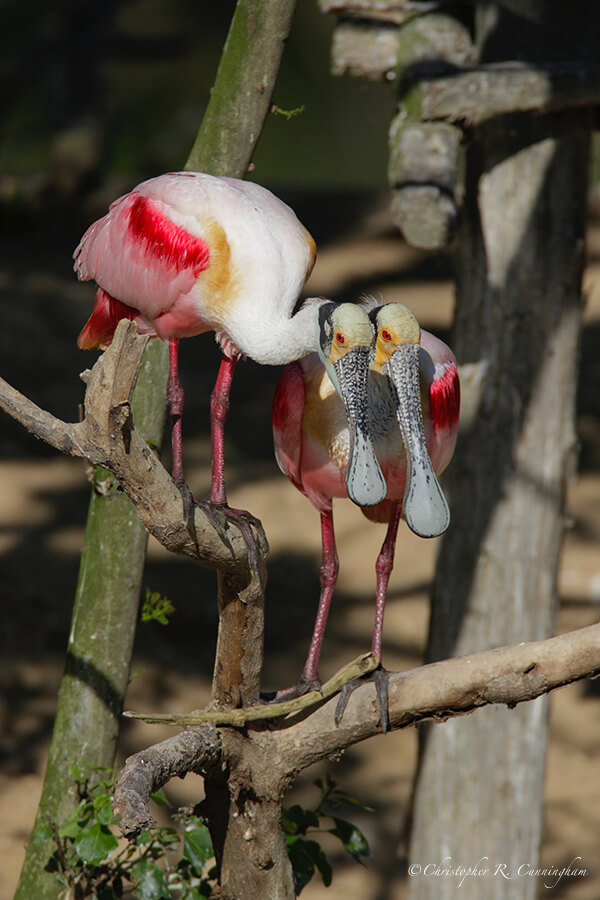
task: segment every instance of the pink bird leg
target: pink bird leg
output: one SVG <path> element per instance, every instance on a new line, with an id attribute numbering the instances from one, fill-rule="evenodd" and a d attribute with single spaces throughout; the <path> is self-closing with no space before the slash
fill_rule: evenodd
<path id="1" fill-rule="evenodd" d="M 224 429 L 229 410 L 231 385 L 238 357 L 228 357 L 223 354 L 216 382 L 211 395 L 211 436 L 212 458 L 212 475 L 209 501 L 218 506 L 227 506 L 224 473 Z"/>
<path id="2" fill-rule="evenodd" d="M 170 413 L 172 428 L 172 451 L 173 455 L 172 470 L 172 478 L 175 484 L 179 486 L 184 484 L 182 453 L 182 416 L 184 400 L 184 392 L 178 376 L 178 340 L 174 338 L 169 340 L 169 375 L 167 383 L 167 400 Z"/>
<path id="3" fill-rule="evenodd" d="M 399 500 L 393 504 L 391 515 L 383 544 L 376 563 L 376 598 L 374 627 L 371 647 L 371 651 L 380 661 L 382 657 L 382 635 L 385 605 L 390 575 L 393 568 L 398 528 L 402 513 L 402 504 Z"/>

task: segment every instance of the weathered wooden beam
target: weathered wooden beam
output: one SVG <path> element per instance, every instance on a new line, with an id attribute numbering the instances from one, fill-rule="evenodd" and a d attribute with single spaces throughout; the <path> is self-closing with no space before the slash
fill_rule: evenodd
<path id="1" fill-rule="evenodd" d="M 443 120 L 477 126 L 498 116 L 516 112 L 548 113 L 569 108 L 600 104 L 600 65 L 577 61 L 541 64 L 527 64 L 516 61 L 479 66 L 474 69 L 440 77 L 421 77 L 410 90 L 411 102 L 417 103 L 423 120 Z M 414 78 L 419 75 L 417 67 L 411 73 Z"/>
<path id="2" fill-rule="evenodd" d="M 446 122 L 423 122 L 422 103 L 425 95 L 422 83 L 412 81 L 416 73 L 448 72 L 449 68 L 463 67 L 474 60 L 474 51 L 468 29 L 461 22 L 447 14 L 433 13 L 409 21 L 399 29 L 398 56 L 398 71 L 400 82 L 399 109 L 390 126 L 388 178 L 392 192 L 391 209 L 394 222 L 411 245 L 427 249 L 437 249 L 447 246 L 453 237 L 458 215 L 456 194 L 459 166 L 459 150 L 462 139 L 462 129 Z"/>
<path id="3" fill-rule="evenodd" d="M 398 61 L 398 26 L 390 22 L 361 19 L 341 19 L 333 33 L 331 55 L 331 73 L 337 76 L 348 74 L 352 76 L 364 77 L 370 80 L 391 82 L 397 77 L 396 69 Z"/>
<path id="4" fill-rule="evenodd" d="M 400 24 L 414 11 L 415 6 L 426 8 L 431 4 L 406 2 L 408 0 L 319 0 L 319 6 L 322 12 L 388 22 Z"/>

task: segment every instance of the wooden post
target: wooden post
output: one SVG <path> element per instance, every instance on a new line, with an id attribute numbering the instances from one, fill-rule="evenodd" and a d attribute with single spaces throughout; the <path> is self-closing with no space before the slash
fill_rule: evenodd
<path id="1" fill-rule="evenodd" d="M 496 118 L 480 129 L 467 155 L 466 203 L 459 237 L 456 327 L 453 345 L 459 361 L 478 368 L 481 389 L 475 419 L 460 440 L 448 480 L 452 502 L 452 525 L 443 542 L 434 587 L 429 656 L 431 660 L 547 636 L 553 631 L 556 602 L 556 574 L 563 527 L 566 484 L 573 470 L 576 444 L 574 421 L 589 140 L 592 121 L 589 112 L 580 110 L 538 117 L 522 114 Z M 432 863 L 490 869 L 488 876 L 465 878 L 459 890 L 463 898 L 533 898 L 538 890 L 534 878 L 518 876 L 519 865 L 535 865 L 540 847 L 548 701 L 540 699 L 514 710 L 495 708 L 424 731 L 416 794 L 410 863 L 418 869 Z M 517 51 L 508 38 L 507 19 L 515 17 L 496 8 L 493 17 L 479 22 L 481 46 L 509 56 Z M 417 874 L 411 880 L 411 900 L 457 897 L 459 877 L 430 878 Z M 542 4 L 533 59 L 547 48 L 549 4 Z M 501 864 L 512 880 L 495 869 Z"/>

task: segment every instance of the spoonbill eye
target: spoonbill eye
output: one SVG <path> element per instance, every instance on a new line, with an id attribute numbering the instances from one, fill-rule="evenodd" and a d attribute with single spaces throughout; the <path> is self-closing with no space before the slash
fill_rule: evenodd
<path id="1" fill-rule="evenodd" d="M 336 336 L 336 340 L 338 344 L 344 344 L 345 340 L 345 336 L 341 333 L 337 333 Z"/>
<path id="2" fill-rule="evenodd" d="M 383 340 L 388 341 L 388 342 L 392 340 L 392 337 L 389 331 L 384 329 L 382 332 L 382 336 Z"/>

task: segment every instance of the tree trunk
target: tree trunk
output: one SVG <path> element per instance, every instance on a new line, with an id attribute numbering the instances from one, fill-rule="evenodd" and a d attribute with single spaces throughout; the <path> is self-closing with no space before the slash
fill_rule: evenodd
<path id="1" fill-rule="evenodd" d="M 65 664 L 42 793 L 35 824 L 29 842 L 15 900 L 42 900 L 56 897 L 61 887 L 54 873 L 46 871 L 46 865 L 56 848 L 54 841 L 39 836 L 50 819 L 63 825 L 78 802 L 76 782 L 68 770 L 73 763 L 93 779 L 101 780 L 107 772 L 90 773 L 90 767 L 112 768 L 124 695 L 128 684 L 131 658 L 137 622 L 141 583 L 146 556 L 147 534 L 130 499 L 119 490 L 114 476 L 99 467 L 95 471 Z M 167 345 L 157 341 L 148 345 L 132 403 L 135 426 L 152 446 L 160 447 L 166 402 Z"/>
<path id="2" fill-rule="evenodd" d="M 434 589 L 429 652 L 430 660 L 548 636 L 553 630 L 556 601 L 556 574 L 563 527 L 566 483 L 574 465 L 575 439 L 574 422 L 590 117 L 581 111 L 534 119 L 527 114 L 498 119 L 481 129 L 468 153 L 466 202 L 458 255 L 457 313 L 454 344 L 459 362 L 470 364 L 474 382 L 481 383 L 477 411 L 459 443 L 448 481 L 452 500 L 452 525 L 441 547 Z M 462 898 L 533 898 L 538 890 L 535 878 L 518 876 L 519 865 L 535 866 L 540 844 L 548 700 L 541 698 L 512 710 L 496 707 L 425 730 L 416 792 L 411 852 L 411 899 L 456 897 L 461 876 L 427 877 L 427 865 L 474 866 L 489 874 L 465 877 L 459 891 Z"/>

